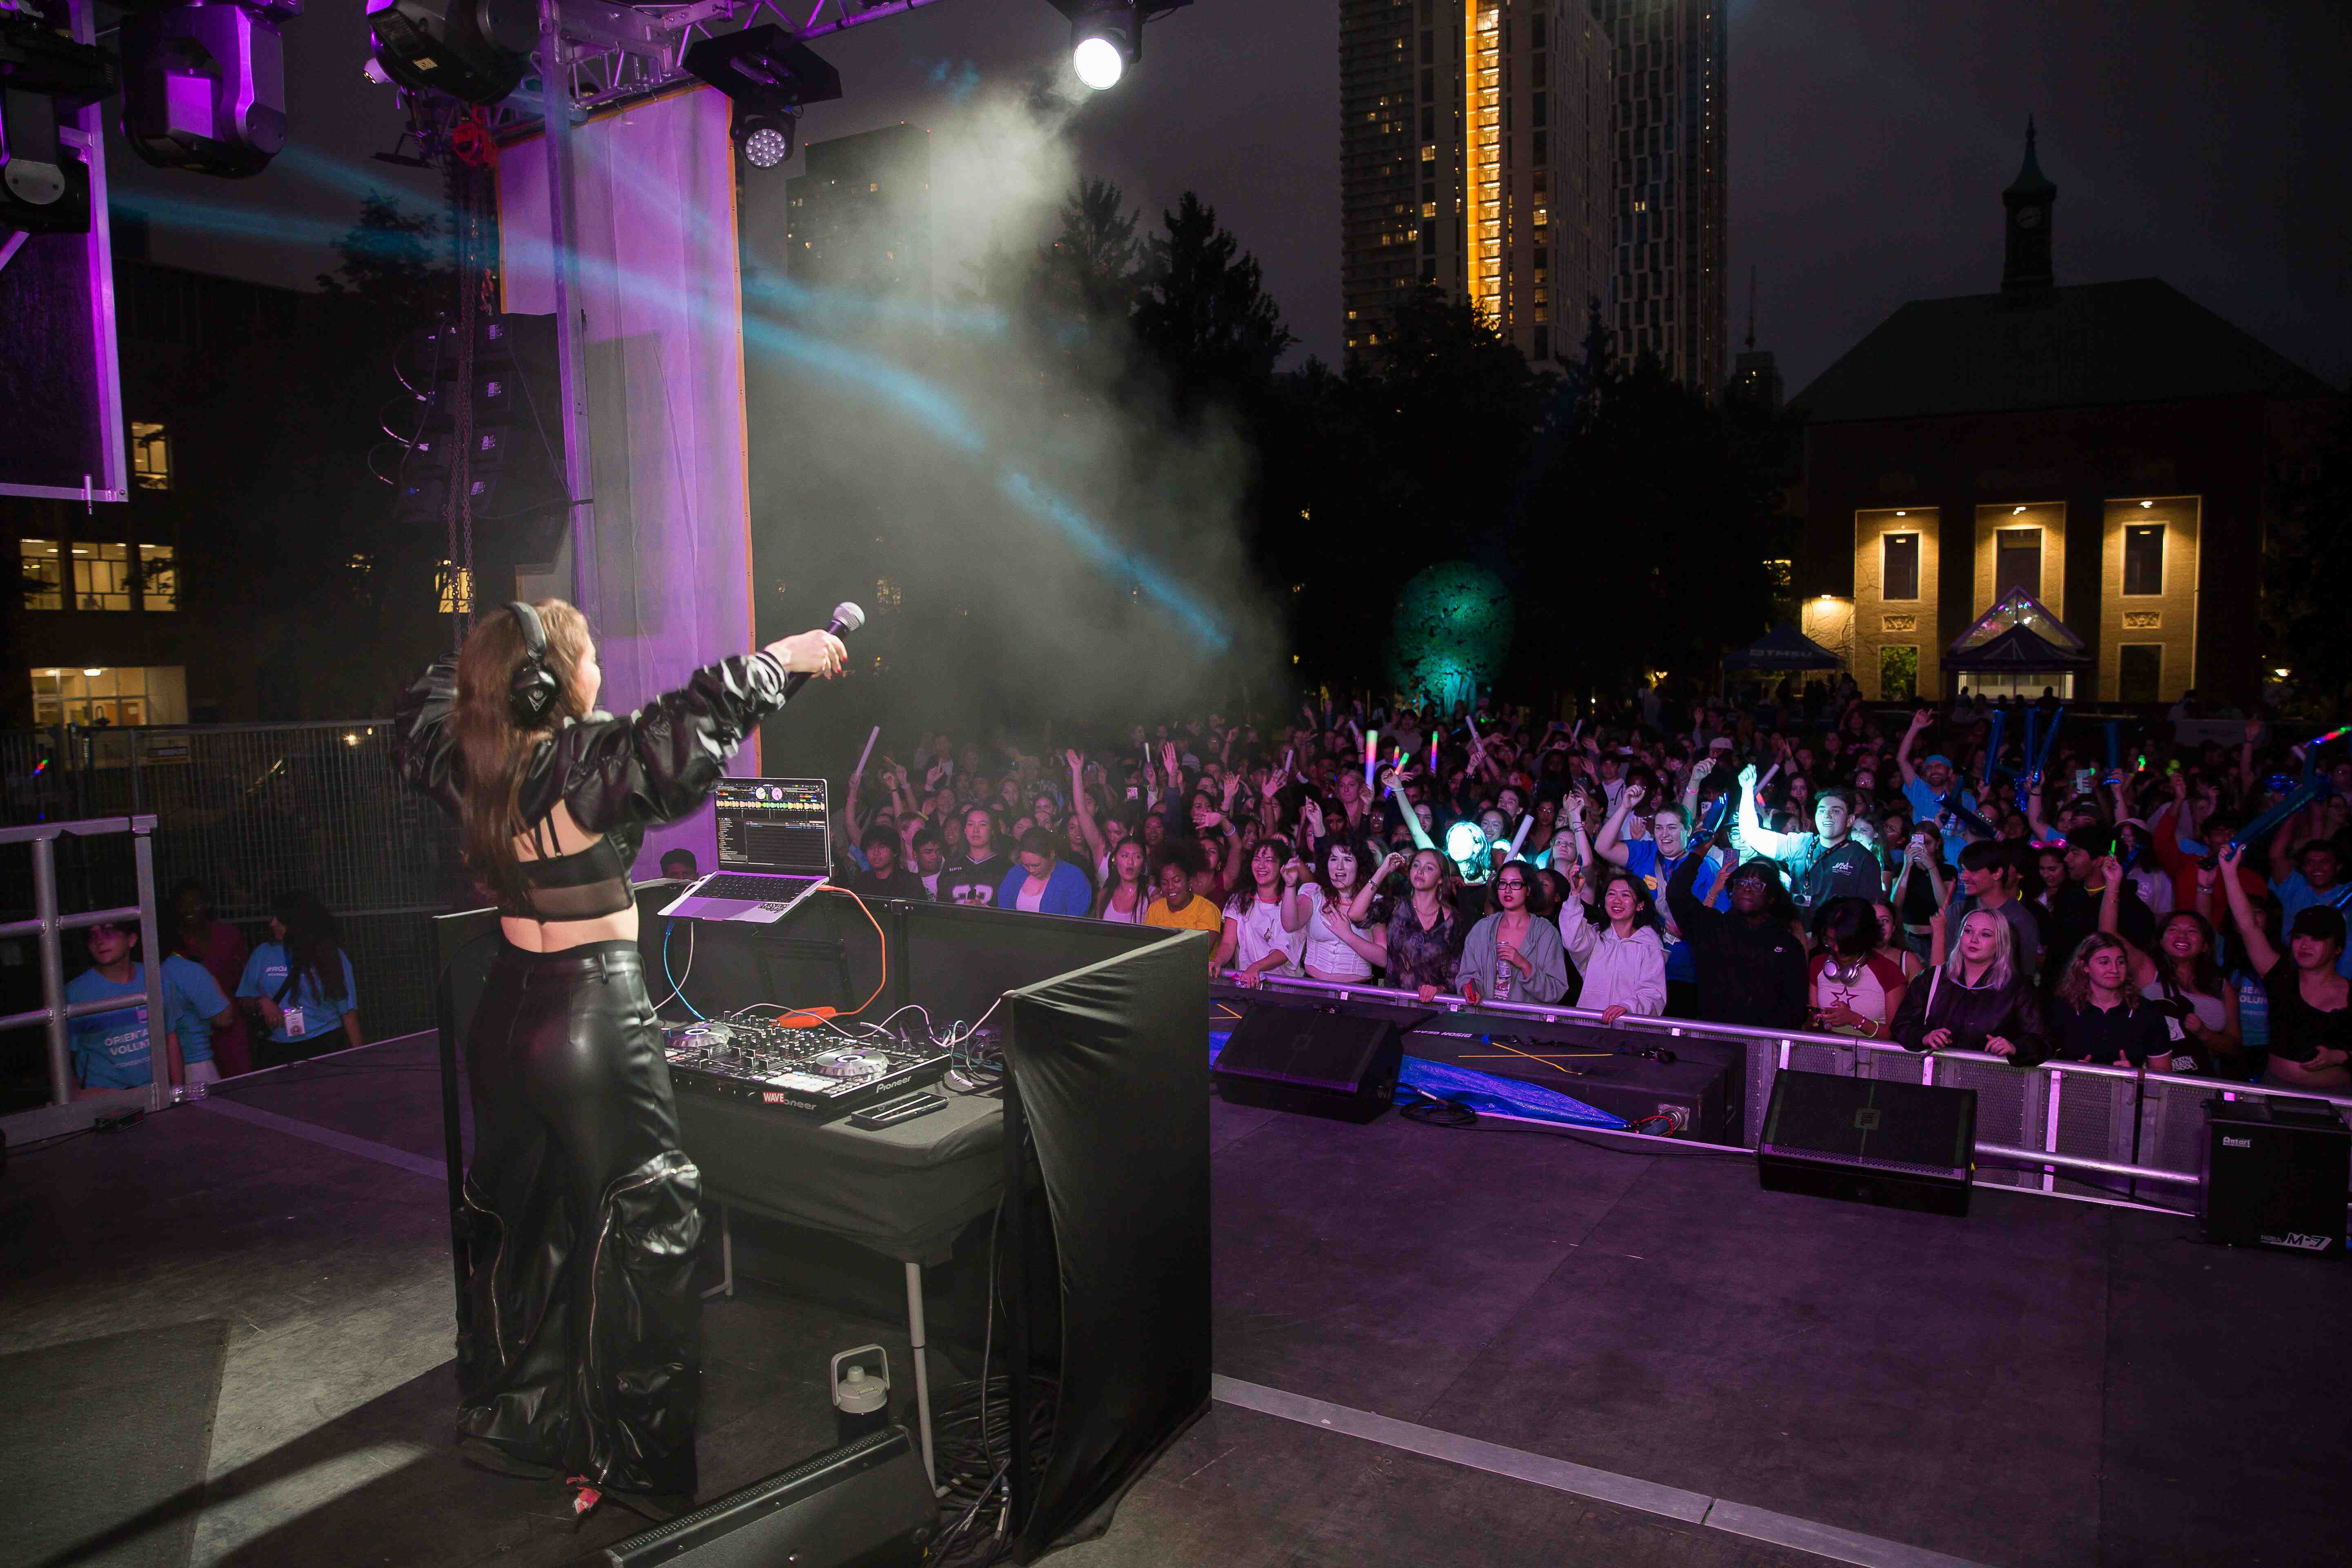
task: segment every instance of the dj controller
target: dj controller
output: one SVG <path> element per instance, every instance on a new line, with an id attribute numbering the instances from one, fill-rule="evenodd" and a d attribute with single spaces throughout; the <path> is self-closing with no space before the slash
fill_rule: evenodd
<path id="1" fill-rule="evenodd" d="M 711 1020 L 667 1030 L 664 1050 L 677 1090 L 777 1108 L 825 1121 L 940 1079 L 951 1064 L 950 1051 L 929 1041 L 880 1034 L 856 1039 L 831 1031 L 787 1028 L 764 1020 Z"/>

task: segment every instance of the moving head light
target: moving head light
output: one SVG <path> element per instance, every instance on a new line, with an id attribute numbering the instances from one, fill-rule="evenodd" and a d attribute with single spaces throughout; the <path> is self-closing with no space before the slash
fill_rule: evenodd
<path id="1" fill-rule="evenodd" d="M 801 110 L 809 103 L 841 100 L 844 90 L 837 69 L 778 25 L 769 24 L 700 39 L 687 50 L 681 62 L 687 71 L 725 94 L 733 102 L 733 136 L 755 167 L 770 168 L 792 156 Z"/>
<path id="2" fill-rule="evenodd" d="M 0 10 L 0 228 L 32 233 L 88 233 L 91 221 L 88 166 L 78 150 L 64 144 L 58 134 L 59 115 L 86 106 L 116 90 L 116 61 L 101 48 L 79 43 L 32 17 Z"/>
<path id="3" fill-rule="evenodd" d="M 528 23 L 518 7 L 514 20 L 502 28 L 489 0 L 366 0 L 375 61 L 394 83 L 410 90 L 435 90 L 467 103 L 485 105 L 499 102 L 514 91 L 530 69 L 529 40 L 535 37 L 535 23 Z M 500 41 L 502 31 L 524 46 L 517 48 Z"/>
<path id="4" fill-rule="evenodd" d="M 239 179 L 259 174 L 285 144 L 288 133 L 280 22 L 299 15 L 303 0 L 188 0 L 182 4 L 136 8 L 123 17 L 121 32 L 124 78 L 121 128 L 133 151 L 150 164 Z"/>

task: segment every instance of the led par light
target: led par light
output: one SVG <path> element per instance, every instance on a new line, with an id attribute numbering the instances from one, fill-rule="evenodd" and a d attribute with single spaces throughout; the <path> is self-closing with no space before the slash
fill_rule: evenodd
<path id="1" fill-rule="evenodd" d="M 838 70 L 780 26 L 767 24 L 733 33 L 705 37 L 688 48 L 680 63 L 689 73 L 725 94 L 734 105 L 732 132 L 748 162 L 760 168 L 774 167 L 793 155 L 800 113 L 808 103 L 841 100 L 844 91 Z"/>
<path id="2" fill-rule="evenodd" d="M 79 152 L 64 144 L 58 132 L 60 115 L 90 104 L 114 90 L 117 81 L 116 62 L 102 49 L 79 43 L 29 18 L 0 13 L 0 228 L 32 233 L 88 233 L 91 221 L 88 170 Z"/>
<path id="3" fill-rule="evenodd" d="M 467 103 L 487 105 L 500 101 L 512 93 L 530 69 L 529 52 L 501 44 L 489 0 L 367 0 L 366 8 L 375 61 L 391 81 L 408 89 L 437 91 Z"/>
<path id="4" fill-rule="evenodd" d="M 189 0 L 182 4 L 132 11 L 122 18 L 120 41 L 124 62 L 122 131 L 134 152 L 151 164 L 235 178 L 260 173 L 287 142 L 281 21 L 300 15 L 301 0 L 275 0 L 251 5 L 219 0 Z"/>

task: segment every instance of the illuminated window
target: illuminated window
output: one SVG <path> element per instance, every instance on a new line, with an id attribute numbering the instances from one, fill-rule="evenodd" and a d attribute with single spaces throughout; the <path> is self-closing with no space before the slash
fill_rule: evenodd
<path id="1" fill-rule="evenodd" d="M 64 607 L 62 567 L 59 542 L 54 540 L 20 539 L 20 590 L 22 605 L 28 610 L 59 610 Z"/>
<path id="2" fill-rule="evenodd" d="M 902 593 L 899 582 L 887 576 L 877 578 L 875 588 L 875 595 L 877 613 L 887 613 L 897 610 L 901 605 Z"/>
<path id="3" fill-rule="evenodd" d="M 2165 537 L 2165 524 L 2127 525 L 2124 530 L 2123 576 L 2123 594 L 2136 595 L 2157 595 L 2163 592 Z"/>
<path id="4" fill-rule="evenodd" d="M 1883 534 L 1883 598 L 1889 600 L 1917 600 L 1920 595 L 1920 535 L 1914 532 Z"/>
<path id="5" fill-rule="evenodd" d="M 168 436 L 163 424 L 133 421 L 131 426 L 131 459 L 135 482 L 140 488 L 162 490 L 170 489 L 170 461 Z"/>
<path id="6" fill-rule="evenodd" d="M 1887 701 L 1910 701 L 1916 696 L 1920 650 L 1915 646 L 1883 646 L 1880 649 L 1880 700 Z"/>
<path id="7" fill-rule="evenodd" d="M 75 544 L 71 548 L 74 574 L 75 605 L 84 611 L 129 611 L 131 607 L 130 552 L 127 545 L 120 543 Z"/>
<path id="8" fill-rule="evenodd" d="M 149 721 L 148 670 L 140 667 L 79 668 L 36 668 L 31 671 L 36 725 L 70 724 L 115 726 L 145 724 Z"/>
<path id="9" fill-rule="evenodd" d="M 473 584 L 470 568 L 453 568 L 450 562 L 443 560 L 436 574 L 439 612 L 446 615 L 455 614 L 470 615 L 473 609 Z"/>
<path id="10" fill-rule="evenodd" d="M 175 551 L 171 545 L 140 544 L 138 550 L 142 607 L 150 612 L 176 611 L 178 599 Z"/>

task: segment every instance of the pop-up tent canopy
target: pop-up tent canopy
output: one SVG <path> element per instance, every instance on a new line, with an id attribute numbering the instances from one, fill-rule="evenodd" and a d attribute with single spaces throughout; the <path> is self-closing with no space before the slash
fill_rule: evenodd
<path id="1" fill-rule="evenodd" d="M 1758 641 L 1725 658 L 1726 668 L 1791 670 L 1803 669 L 1837 669 L 1843 666 L 1839 657 L 1804 636 L 1794 625 L 1784 621 Z"/>
<path id="2" fill-rule="evenodd" d="M 2081 639 L 2023 588 L 2013 588 L 1948 646 L 1941 660 L 1945 670 L 2011 674 L 2019 672 L 2057 672 L 2091 669 L 2095 661 Z"/>

